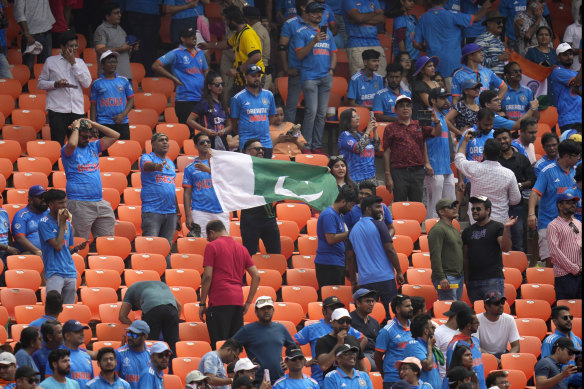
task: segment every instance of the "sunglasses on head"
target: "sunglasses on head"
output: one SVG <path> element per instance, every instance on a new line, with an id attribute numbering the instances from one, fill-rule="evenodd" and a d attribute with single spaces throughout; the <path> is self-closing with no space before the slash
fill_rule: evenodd
<path id="1" fill-rule="evenodd" d="M 207 139 L 208 140 L 202 140 L 198 142 L 199 145 L 210 144 L 211 144 L 211 141 Z"/>
<path id="2" fill-rule="evenodd" d="M 349 318 L 342 318 L 338 320 L 337 319 L 337 323 L 342 324 L 349 324 L 350 326 L 351 322 L 351 319 Z"/>
<path id="3" fill-rule="evenodd" d="M 573 222 L 570 222 L 569 225 L 569 227 L 571 227 L 574 233 L 577 234 L 579 233 L 579 230 Z"/>
<path id="4" fill-rule="evenodd" d="M 344 160 L 344 157 L 341 155 L 337 155 L 339 156 L 330 156 L 329 159 L 331 161 Z"/>

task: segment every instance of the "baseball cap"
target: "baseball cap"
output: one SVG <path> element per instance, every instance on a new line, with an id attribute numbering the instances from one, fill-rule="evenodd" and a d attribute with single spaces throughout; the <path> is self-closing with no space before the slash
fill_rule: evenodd
<path id="1" fill-rule="evenodd" d="M 159 341 L 159 342 L 154 343 L 150 348 L 150 354 L 158 354 L 162 353 L 166 351 L 170 352 L 172 355 L 172 352 L 167 344 L 164 342 Z"/>
<path id="2" fill-rule="evenodd" d="M 116 56 L 114 57 L 119 57 L 119 53 L 111 50 L 106 50 L 100 57 L 100 62 L 104 61 L 105 59 L 111 55 Z"/>
<path id="3" fill-rule="evenodd" d="M 5 365 L 16 364 L 17 362 L 15 357 L 12 353 L 8 352 L 3 352 L 1 353 L 0 354 L 0 365 Z"/>
<path id="4" fill-rule="evenodd" d="M 246 68 L 245 73 L 246 75 L 251 74 L 255 74 L 257 73 L 264 74 L 264 72 L 260 66 L 253 64 L 251 65 L 250 65 Z"/>
<path id="5" fill-rule="evenodd" d="M 292 359 L 299 356 L 304 357 L 304 355 L 301 349 L 297 347 L 291 347 L 287 349 L 286 348 L 285 359 Z"/>
<path id="6" fill-rule="evenodd" d="M 482 87 L 483 85 L 482 83 L 478 82 L 477 82 L 472 78 L 467 78 L 462 82 L 461 86 L 461 90 L 463 91 L 468 89 L 472 89 L 477 86 Z"/>
<path id="7" fill-rule="evenodd" d="M 336 296 L 329 296 L 323 300 L 322 306 L 324 307 L 328 307 L 337 305 L 340 307 L 344 307 L 344 305 L 340 299 Z"/>
<path id="8" fill-rule="evenodd" d="M 251 370 L 256 368 L 260 366 L 256 364 L 255 364 L 248 358 L 243 358 L 238 360 L 235 364 L 234 369 L 234 373 L 237 373 L 238 371 Z"/>
<path id="9" fill-rule="evenodd" d="M 497 291 L 490 291 L 486 296 L 484 300 L 485 304 L 494 304 L 498 303 L 502 301 L 502 299 L 504 303 L 506 301 L 506 297 L 499 292 Z"/>
<path id="10" fill-rule="evenodd" d="M 445 208 L 450 207 L 456 204 L 457 206 L 458 202 L 459 201 L 449 199 L 447 198 L 441 198 L 436 204 L 435 208 L 437 212 L 442 209 Z"/>
<path id="11" fill-rule="evenodd" d="M 27 46 L 25 50 L 22 54 L 26 54 L 37 55 L 41 53 L 43 49 L 43 45 L 40 42 L 36 41 L 32 44 Z"/>
<path id="12" fill-rule="evenodd" d="M 136 334 L 149 334 L 150 332 L 150 328 L 146 322 L 141 320 L 135 320 L 127 330 Z"/>
<path id="13" fill-rule="evenodd" d="M 324 8 L 320 2 L 314 1 L 306 6 L 305 11 L 306 12 L 308 13 L 315 12 L 323 11 L 324 9 Z"/>
<path id="14" fill-rule="evenodd" d="M 255 308 L 261 308 L 265 306 L 269 306 L 274 307 L 274 303 L 272 298 L 269 296 L 261 296 L 257 298 L 255 304 Z"/>
<path id="15" fill-rule="evenodd" d="M 575 192 L 571 190 L 568 190 L 564 192 L 557 195 L 556 198 L 556 203 L 569 200 L 574 200 L 579 201 L 580 199 Z"/>
<path id="16" fill-rule="evenodd" d="M 398 103 L 403 100 L 406 100 L 410 102 L 413 100 L 411 98 L 405 95 L 400 95 L 400 97 L 399 95 L 395 101 L 395 103 L 396 107 Z"/>
<path id="17" fill-rule="evenodd" d="M 359 288 L 353 295 L 353 300 L 356 301 L 362 297 L 371 295 L 372 296 L 374 297 L 378 294 L 374 291 L 368 290 L 369 289 Z"/>
<path id="18" fill-rule="evenodd" d="M 179 31 L 179 36 L 180 38 L 187 37 L 191 37 L 196 35 L 196 29 L 192 27 L 186 27 L 188 28 L 184 28 Z"/>
<path id="19" fill-rule="evenodd" d="M 457 366 L 448 370 L 447 374 L 448 382 L 449 384 L 453 384 L 457 382 L 473 376 L 476 373 L 472 372 L 474 371 L 468 370 L 462 366 Z"/>
<path id="20" fill-rule="evenodd" d="M 351 317 L 348 310 L 345 308 L 338 308 L 334 310 L 331 317 L 331 320 L 334 321 L 338 320 L 344 317 Z"/>
<path id="21" fill-rule="evenodd" d="M 562 336 L 555 341 L 552 347 L 552 348 L 557 347 L 566 348 L 571 351 L 575 353 L 581 353 L 581 350 L 580 350 L 574 346 L 573 342 L 570 338 L 564 337 Z M 2 353 L 1 355 L 0 353 L 0 360 L 1 362 L 2 355 L 6 353 Z"/>
<path id="22" fill-rule="evenodd" d="M 466 56 L 479 51 L 483 49 L 482 47 L 474 43 L 470 43 L 466 45 L 462 48 L 461 64 L 462 63 L 463 63 Z"/>
<path id="23" fill-rule="evenodd" d="M 351 351 L 355 352 L 359 352 L 359 348 L 358 347 L 347 344 L 344 344 L 338 347 L 335 355 L 338 356 L 342 354 L 343 353 Z"/>
<path id="24" fill-rule="evenodd" d="M 46 192 L 46 190 L 43 186 L 39 185 L 34 185 L 29 188 L 28 195 L 30 197 L 36 197 L 40 196 Z"/>
<path id="25" fill-rule="evenodd" d="M 435 99 L 439 97 L 446 97 L 451 95 L 443 88 L 437 87 L 439 88 L 433 88 L 429 93 L 429 98 Z"/>
<path id="26" fill-rule="evenodd" d="M 443 313 L 444 316 L 451 317 L 456 316 L 457 313 L 470 309 L 469 305 L 462 301 L 454 301 L 450 306 L 449 310 Z"/>
<path id="27" fill-rule="evenodd" d="M 73 320 L 69 320 L 63 325 L 62 329 L 62 333 L 64 334 L 68 332 L 78 332 L 84 330 L 89 329 L 89 326 L 81 324 L 79 321 L 75 320 L 71 319 Z"/>
<path id="28" fill-rule="evenodd" d="M 483 203 L 488 201 L 489 200 L 488 197 L 484 196 L 474 196 L 469 198 L 471 203 L 476 202 L 483 202 Z"/>
<path id="29" fill-rule="evenodd" d="M 414 357 L 408 357 L 402 360 L 399 360 L 394 363 L 394 367 L 399 370 L 402 364 L 412 364 L 416 365 L 419 369 L 421 371 L 422 371 L 422 367 L 421 363 L 419 359 Z"/>
<path id="30" fill-rule="evenodd" d="M 194 370 L 190 372 L 186 376 L 185 380 L 186 384 L 190 384 L 194 382 L 199 382 L 209 378 L 206 376 L 198 370 Z"/>
<path id="31" fill-rule="evenodd" d="M 557 48 L 556 49 L 556 55 L 558 55 L 570 50 L 573 50 L 572 46 L 569 44 L 564 42 L 564 43 L 559 44 Z"/>
<path id="32" fill-rule="evenodd" d="M 36 372 L 29 366 L 20 366 L 16 371 L 15 375 L 15 379 L 35 377 L 36 376 L 41 374 Z"/>

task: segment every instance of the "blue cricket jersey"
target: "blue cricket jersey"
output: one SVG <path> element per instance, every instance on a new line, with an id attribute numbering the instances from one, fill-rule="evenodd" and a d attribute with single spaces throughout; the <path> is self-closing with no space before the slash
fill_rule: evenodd
<path id="1" fill-rule="evenodd" d="M 86 147 L 77 146 L 71 156 L 67 155 L 65 145 L 61 150 L 61 157 L 67 180 L 66 189 L 68 199 L 86 201 L 102 201 L 102 187 L 99 163 L 99 155 L 102 151 L 102 143 L 100 139 L 89 143 Z"/>
<path id="2" fill-rule="evenodd" d="M 111 384 L 107 381 L 100 375 L 94 378 L 86 384 L 86 387 L 90 389 L 131 389 L 129 383 L 115 375 L 115 380 L 113 384 Z"/>
<path id="3" fill-rule="evenodd" d="M 188 8 L 184 10 L 178 12 L 172 15 L 171 18 L 173 20 L 180 20 L 190 18 L 195 18 L 198 16 L 204 15 L 204 6 L 200 1 L 195 8 Z M 191 1 L 183 0 L 164 0 L 164 5 L 179 6 L 186 5 Z M 170 38 L 175 40 L 175 37 Z"/>
<path id="4" fill-rule="evenodd" d="M 143 154 L 140 160 L 141 179 L 142 185 L 140 194 L 142 202 L 142 212 L 149 212 L 163 214 L 169 214 L 176 213 L 176 190 L 175 181 L 176 175 L 174 163 L 168 158 L 163 159 L 159 157 L 153 152 L 147 154 Z M 164 163 L 163 171 L 145 171 L 144 166 L 146 162 L 151 162 L 155 164 Z"/>
<path id="5" fill-rule="evenodd" d="M 437 116 L 441 124 L 441 135 L 439 136 L 428 138 L 425 140 L 430 164 L 436 175 L 447 175 L 452 173 L 450 158 L 450 144 L 448 135 L 449 133 L 445 117 L 442 113 L 437 113 Z"/>
<path id="6" fill-rule="evenodd" d="M 303 374 L 303 379 L 293 379 L 289 377 L 289 374 L 285 374 L 285 375 L 276 381 L 273 386 L 274 389 L 319 389 L 319 383 L 314 379 L 308 376 Z"/>
<path id="7" fill-rule="evenodd" d="M 367 216 L 360 219 L 352 228 L 349 238 L 356 256 L 360 283 L 367 284 L 391 280 L 395 279 L 394 269 L 384 249 L 384 244 L 393 242 L 386 225 L 382 222 Z"/>
<path id="8" fill-rule="evenodd" d="M 138 383 L 140 378 L 140 375 L 144 369 L 144 366 L 147 366 L 150 361 L 150 347 L 146 345 L 146 350 L 139 352 L 133 351 L 127 344 L 116 349 L 116 356 L 117 362 L 116 371 L 120 377 L 129 383 L 131 389 L 143 389 L 145 388 L 140 388 Z"/>
<path id="9" fill-rule="evenodd" d="M 191 204 L 191 209 L 199 211 L 213 213 L 223 213 L 223 211 L 214 190 L 211 174 L 198 170 L 194 165 L 198 163 L 203 163 L 209 166 L 209 160 L 201 160 L 197 157 L 184 171 L 183 183 L 183 187 L 192 187 Z"/>
<path id="10" fill-rule="evenodd" d="M 126 108 L 128 99 L 134 96 L 134 92 L 131 84 L 128 79 L 117 74 L 113 79 L 106 79 L 103 74 L 91 84 L 90 101 L 96 104 L 96 121 L 101 124 L 116 124 L 113 117 L 123 112 Z M 126 116 L 122 123 L 128 123 L 128 117 Z"/>
<path id="11" fill-rule="evenodd" d="M 372 108 L 374 113 L 377 113 L 392 117 L 397 117 L 395 110 L 395 102 L 398 96 L 400 95 L 405 95 L 411 98 L 411 91 L 404 91 L 400 86 L 399 91 L 399 95 L 396 95 L 389 87 L 377 91 L 374 97 L 373 102 L 373 106 Z"/>
<path id="12" fill-rule="evenodd" d="M 342 0 L 342 13 L 344 16 L 346 32 L 348 37 L 347 48 L 361 47 L 380 46 L 380 42 L 378 38 L 378 33 L 377 26 L 368 24 L 358 25 L 351 22 L 347 15 L 352 10 L 356 10 L 360 13 L 369 13 L 381 10 L 378 0 Z"/>
<path id="13" fill-rule="evenodd" d="M 449 344 L 447 350 L 447 366 L 449 366 L 452 359 L 453 353 L 457 345 L 461 344 L 467 346 L 471 350 L 473 358 L 473 370 L 475 371 L 480 389 L 487 389 L 486 385 L 484 369 L 482 361 L 482 354 L 480 350 L 480 344 L 478 339 L 474 337 L 469 338 L 462 334 L 458 334 L 460 335 L 455 335 Z"/>
<path id="14" fill-rule="evenodd" d="M 69 246 L 74 245 L 73 237 L 73 233 L 71 224 L 68 220 L 64 235 L 64 244 L 58 253 L 48 242 L 48 239 L 57 238 L 59 229 L 58 222 L 49 213 L 39 221 L 39 235 L 41 242 L 41 250 L 43 254 L 43 260 L 46 280 L 55 275 L 65 278 L 77 278 L 77 273 L 71 253 L 69 251 Z"/>
<path id="15" fill-rule="evenodd" d="M 427 344 L 424 340 L 420 338 L 416 338 L 408 342 L 408 343 L 404 351 L 406 355 L 411 356 L 417 358 L 421 361 L 425 360 L 428 355 L 428 351 Z M 428 371 L 422 369 L 420 379 L 425 382 L 430 384 L 434 388 L 440 389 L 442 385 L 442 381 L 436 360 L 437 360 L 434 352 L 434 364 L 432 370 Z"/>
<path id="16" fill-rule="evenodd" d="M 339 15 L 343 14 L 343 10 L 342 5 L 343 7 L 342 1 L 336 0 L 326 0 L 325 3 L 327 5 L 331 8 L 334 14 Z"/>
<path id="17" fill-rule="evenodd" d="M 327 76 L 331 67 L 331 54 L 337 51 L 335 41 L 330 31 L 327 31 L 328 39 L 322 41 L 315 44 L 312 50 L 300 61 L 301 77 L 303 83 L 308 80 L 313 80 L 322 78 Z M 305 24 L 297 30 L 290 43 L 295 52 L 309 44 L 319 32 Z"/>
<path id="18" fill-rule="evenodd" d="M 284 19 L 287 19 L 296 15 L 297 15 L 297 11 L 295 5 L 295 0 L 276 0 L 276 7 L 277 11 L 282 11 Z"/>
<path id="19" fill-rule="evenodd" d="M 541 353 L 541 357 L 542 359 L 550 355 L 551 355 L 551 351 L 554 343 L 560 338 L 566 336 L 557 329 L 554 332 L 545 338 L 542 344 Z M 569 337 L 573 343 L 575 348 L 582 350 L 582 340 L 571 331 Z M 574 361 L 571 361 L 571 364 L 574 364 Z"/>
<path id="20" fill-rule="evenodd" d="M 140 374 L 139 382 L 138 383 L 138 387 L 142 389 L 146 388 L 153 389 L 164 389 L 163 380 L 164 372 L 158 373 L 154 367 L 149 362 L 146 369 L 143 370 Z"/>
<path id="21" fill-rule="evenodd" d="M 556 162 L 554 162 L 542 169 L 538 177 L 532 190 L 536 192 L 540 197 L 538 213 L 538 229 L 545 229 L 550 222 L 558 216 L 558 212 L 556 204 L 556 196 L 571 188 L 575 185 L 574 175 L 576 170 L 572 167 L 569 172 L 565 172 Z"/>
<path id="22" fill-rule="evenodd" d="M 234 96 L 231 100 L 231 109 L 230 114 L 232 119 L 238 120 L 239 141 L 240 149 L 242 149 L 246 141 L 253 138 L 259 138 L 263 147 L 268 148 L 272 148 L 273 146 L 270 135 L 269 126 L 269 117 L 276 114 L 275 100 L 272 92 L 261 88 L 257 96 L 253 94 L 246 88 Z"/>
<path id="23" fill-rule="evenodd" d="M 526 6 L 527 0 L 501 0 L 499 4 L 499 10 L 501 14 L 506 20 L 505 30 L 507 37 L 513 40 L 517 39 L 515 34 L 514 23 L 515 17 L 517 14 L 526 10 Z"/>
<path id="24" fill-rule="evenodd" d="M 414 48 L 413 43 L 414 39 L 417 20 L 415 16 L 407 14 L 409 15 L 400 15 L 394 19 L 393 30 L 393 35 L 395 40 L 395 34 L 397 30 L 404 28 L 405 30 L 405 37 L 404 41 L 405 47 L 405 51 L 409 53 L 412 60 L 414 61 L 419 58 L 420 52 L 418 49 Z M 398 55 L 400 50 L 398 44 L 394 41 L 394 58 Z"/>
<path id="25" fill-rule="evenodd" d="M 487 140 L 494 138 L 494 130 L 491 130 L 488 134 L 481 133 L 481 137 L 472 138 L 467 144 L 466 150 L 465 152 L 467 160 L 472 161 L 477 161 L 481 162 L 483 159 L 483 152 L 484 146 Z M 462 134 L 462 137 L 464 137 L 466 133 L 469 129 Z M 471 130 L 476 131 L 476 128 Z"/>
<path id="26" fill-rule="evenodd" d="M 408 343 L 412 339 L 409 327 L 403 327 L 395 317 L 385 325 L 379 332 L 376 342 L 375 350 L 385 354 L 383 364 L 384 382 L 397 382 L 399 379 L 399 371 L 394 367 L 395 361 L 402 360 L 408 355 L 405 353 L 405 349 Z"/>
<path id="27" fill-rule="evenodd" d="M 462 96 L 461 86 L 464 81 L 469 78 L 476 82 L 480 82 L 482 85 L 480 92 L 491 89 L 500 89 L 505 82 L 490 69 L 479 64 L 479 70 L 476 72 L 466 65 L 464 65 L 454 72 L 452 80 L 452 96 Z"/>
<path id="28" fill-rule="evenodd" d="M 286 37 L 291 41 L 296 32 L 300 28 L 305 25 L 300 16 L 294 16 L 284 22 L 281 32 L 281 36 Z M 289 41 L 287 55 L 288 64 L 288 68 L 300 70 L 300 62 L 293 47 Z"/>
<path id="29" fill-rule="evenodd" d="M 318 245 L 315 259 L 315 263 L 326 265 L 345 266 L 345 245 L 344 241 L 338 242 L 332 245 L 328 244 L 325 236 L 327 233 L 336 234 L 346 231 L 346 227 L 341 215 L 334 210 L 331 205 L 323 211 L 322 211 L 317 220 L 317 231 Z"/>
<path id="30" fill-rule="evenodd" d="M 337 368 L 326 375 L 324 383 L 324 389 L 373 389 L 373 385 L 367 372 L 364 372 L 353 369 L 352 377 L 350 377 L 337 367 Z"/>
<path id="31" fill-rule="evenodd" d="M 176 101 L 200 101 L 202 90 L 204 83 L 205 72 L 208 68 L 207 62 L 203 50 L 195 49 L 194 53 L 190 51 L 182 45 L 172 50 L 156 60 L 163 66 L 171 65 L 173 74 L 184 84 L 176 86 Z"/>
<path id="32" fill-rule="evenodd" d="M 475 38 L 482 34 L 482 33 L 486 31 L 486 27 L 482 23 L 484 20 L 484 18 L 480 20 L 475 20 L 473 24 L 469 28 L 465 29 L 465 38 Z M 461 12 L 467 14 L 473 15 L 479 12 L 480 8 L 477 1 L 471 0 L 461 0 Z"/>
<path id="33" fill-rule="evenodd" d="M 582 123 L 582 97 L 574 93 L 570 85 L 573 79 L 577 76 L 578 72 L 558 66 L 552 71 L 551 77 L 554 85 L 554 95 L 556 99 L 556 104 L 558 112 L 558 125 L 561 127 L 567 124 L 576 123 Z"/>
<path id="34" fill-rule="evenodd" d="M 87 383 L 94 378 L 93 366 L 91 358 L 85 349 L 72 350 L 63 345 L 59 349 L 68 349 L 70 352 L 71 369 L 67 377 L 76 381 L 79 385 L 80 389 L 88 389 Z M 53 371 L 50 365 L 47 362 L 46 369 L 46 376 L 53 376 Z"/>
<path id="35" fill-rule="evenodd" d="M 355 205 L 349 213 L 342 216 L 350 231 L 356 223 L 362 218 L 362 210 L 360 205 Z M 392 226 L 393 222 L 392 215 L 389 209 L 386 205 L 382 203 L 383 213 L 383 221 L 387 227 Z"/>
<path id="36" fill-rule="evenodd" d="M 22 235 L 26 237 L 34 246 L 40 249 L 41 247 L 41 243 L 38 230 L 38 224 L 41 219 L 49 213 L 48 209 L 44 212 L 39 214 L 32 211 L 28 205 L 24 208 L 16 213 L 12 221 L 12 234 L 14 238 L 17 236 Z M 21 251 L 25 251 L 24 250 L 15 240 L 15 247 Z"/>
<path id="37" fill-rule="evenodd" d="M 6 210 L 2 208 L 0 208 L 0 244 L 9 245 L 10 220 L 9 216 Z M 2 254 L 6 251 L 0 250 L 0 254 Z"/>
<path id="38" fill-rule="evenodd" d="M 533 92 L 528 88 L 522 85 L 519 86 L 518 90 L 513 89 L 512 87 L 508 85 L 508 89 L 502 101 L 502 107 L 505 111 L 508 118 L 514 120 L 520 119 L 530 108 L 530 103 L 534 98 Z"/>
<path id="39" fill-rule="evenodd" d="M 354 100 L 356 104 L 371 108 L 372 107 L 375 94 L 382 88 L 384 84 L 382 76 L 374 72 L 370 80 L 366 75 L 363 70 L 361 70 L 352 76 L 349 82 L 347 97 Z"/>
<path id="40" fill-rule="evenodd" d="M 350 177 L 356 182 L 358 183 L 375 177 L 375 149 L 371 141 L 365 148 L 365 149 L 359 152 L 357 147 L 359 141 L 363 135 L 362 133 L 352 133 L 348 131 L 343 131 L 340 135 L 338 141 L 338 149 L 347 162 Z"/>

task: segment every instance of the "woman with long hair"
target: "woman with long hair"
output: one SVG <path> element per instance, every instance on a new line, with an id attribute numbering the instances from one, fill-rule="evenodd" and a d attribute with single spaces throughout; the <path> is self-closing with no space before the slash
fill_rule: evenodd
<path id="1" fill-rule="evenodd" d="M 412 73 L 413 73 L 412 64 L 412 60 L 411 55 L 407 52 L 399 52 L 397 59 L 402 68 L 402 78 L 400 82 L 400 86 L 404 91 L 411 92 L 413 88 L 413 83 L 414 79 Z"/>
<path id="2" fill-rule="evenodd" d="M 481 84 L 469 78 L 464 81 L 461 86 L 462 96 L 460 100 L 455 104 L 454 108 L 448 112 L 445 118 L 450 130 L 456 134 L 458 138 L 468 129 L 476 125 L 479 108 L 480 108 L 476 101 L 476 100 L 480 93 Z"/>
<path id="3" fill-rule="evenodd" d="M 18 367 L 29 366 L 38 374 L 39 370 L 32 357 L 33 353 L 42 348 L 42 338 L 38 329 L 34 327 L 27 327 L 21 331 L 20 341 L 15 345 L 15 359 L 16 357 Z"/>
<path id="4" fill-rule="evenodd" d="M 356 188 L 355 183 L 351 179 L 348 172 L 347 162 L 343 156 L 339 155 L 340 156 L 333 156 L 329 157 L 328 167 L 330 170 L 330 172 L 336 180 L 339 190 L 346 186 L 350 186 Z"/>
<path id="5" fill-rule="evenodd" d="M 187 120 L 187 124 L 192 128 L 199 131 L 208 136 L 211 141 L 211 148 L 219 150 L 230 150 L 229 143 L 231 136 L 232 125 L 231 120 L 226 114 L 227 108 L 224 103 L 223 94 L 225 83 L 220 75 L 210 70 L 205 78 L 201 99 L 196 105 Z"/>
<path id="6" fill-rule="evenodd" d="M 416 78 L 412 95 L 413 105 L 412 117 L 417 118 L 418 116 L 418 112 L 422 110 L 426 110 L 430 109 L 429 96 L 429 92 L 434 88 L 439 87 L 438 83 L 433 80 L 440 60 L 436 57 L 421 56 L 416 62 L 414 68 L 415 69 L 413 74 Z"/>
<path id="7" fill-rule="evenodd" d="M 448 367 L 447 372 L 454 368 L 458 366 L 462 367 L 468 371 L 473 373 L 473 376 L 471 378 L 471 382 L 478 385 L 478 381 L 475 372 L 473 368 L 473 357 L 472 352 L 468 346 L 462 345 L 458 345 L 454 350 L 452 356 L 451 361 Z M 447 375 L 443 382 L 443 388 L 449 389 L 448 378 Z"/>
<path id="8" fill-rule="evenodd" d="M 375 152 L 379 149 L 380 139 L 377 133 L 377 123 L 374 117 L 371 117 L 367 126 L 363 131 L 359 132 L 360 117 L 358 113 L 355 109 L 347 109 L 342 112 L 339 119 L 339 127 L 341 134 L 338 140 L 338 149 L 348 163 L 349 174 L 356 183 L 367 180 L 375 179 Z"/>

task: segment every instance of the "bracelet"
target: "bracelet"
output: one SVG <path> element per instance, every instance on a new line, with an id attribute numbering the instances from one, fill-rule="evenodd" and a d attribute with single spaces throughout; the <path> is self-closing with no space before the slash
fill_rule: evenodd
<path id="1" fill-rule="evenodd" d="M 206 303 L 199 303 L 199 307 L 206 307 Z"/>
<path id="2" fill-rule="evenodd" d="M 528 214 L 528 216 L 536 216 L 536 214 L 534 213 L 532 214 Z"/>
<path id="3" fill-rule="evenodd" d="M 72 127 L 72 131 L 78 131 L 79 129 L 79 127 Z"/>

